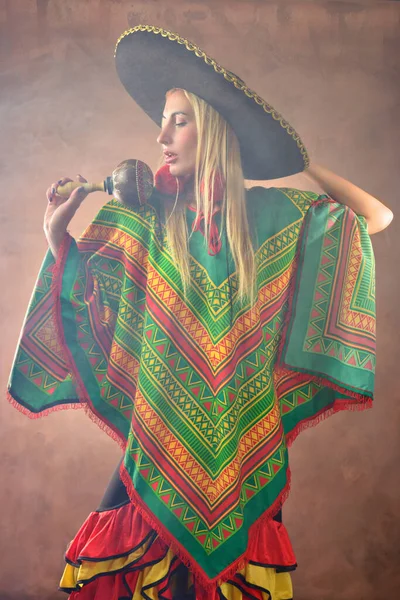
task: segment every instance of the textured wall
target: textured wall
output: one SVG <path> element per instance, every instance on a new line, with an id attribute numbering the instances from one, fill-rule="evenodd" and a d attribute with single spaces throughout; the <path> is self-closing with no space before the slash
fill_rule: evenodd
<path id="1" fill-rule="evenodd" d="M 400 590 L 399 559 L 399 387 L 397 380 L 399 341 L 396 301 L 400 293 L 398 270 L 399 159 L 400 3 L 380 1 L 369 3 L 210 0 L 206 2 L 149 0 L 142 2 L 99 0 L 0 0 L 0 169 L 3 192 L 0 223 L 1 315 L 1 388 L 5 387 L 22 320 L 46 246 L 42 230 L 46 187 L 61 176 L 81 173 L 92 179 L 103 178 L 121 159 L 138 156 L 155 168 L 157 164 L 156 126 L 136 108 L 118 82 L 113 66 L 113 49 L 116 38 L 126 27 L 143 22 L 160 24 L 194 40 L 224 65 L 242 77 L 284 115 L 299 132 L 314 159 L 382 199 L 398 216 L 388 230 L 372 238 L 377 260 L 378 350 L 376 405 L 371 412 L 339 414 L 301 435 L 291 451 L 293 485 L 283 514 L 298 556 L 299 568 L 293 576 L 297 600 L 354 600 L 397 597 Z M 63 598 L 56 590 L 65 547 L 89 512 L 96 507 L 120 451 L 81 411 L 64 411 L 30 422 L 5 402 L 0 403 L 1 433 L 0 599 Z M 99 194 L 89 197 L 70 229 L 77 236 L 106 199 Z M 320 191 L 302 174 L 266 184 L 287 185 Z"/>

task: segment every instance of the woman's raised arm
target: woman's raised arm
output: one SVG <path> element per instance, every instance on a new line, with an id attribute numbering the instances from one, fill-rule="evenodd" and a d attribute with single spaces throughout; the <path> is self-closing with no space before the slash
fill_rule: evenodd
<path id="1" fill-rule="evenodd" d="M 339 203 L 347 205 L 357 214 L 364 216 L 367 222 L 369 235 L 373 234 L 383 230 L 391 223 L 394 215 L 390 209 L 377 199 L 352 183 L 324 167 L 314 163 L 303 173 L 319 184 L 323 188 L 326 193 Z"/>

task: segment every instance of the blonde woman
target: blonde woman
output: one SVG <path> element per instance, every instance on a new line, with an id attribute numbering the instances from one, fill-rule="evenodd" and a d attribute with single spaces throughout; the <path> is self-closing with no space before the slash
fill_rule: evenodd
<path id="1" fill-rule="evenodd" d="M 389 209 L 361 189 L 320 166 L 311 165 L 301 139 L 277 111 L 190 42 L 156 27 L 140 26 L 124 33 L 117 44 L 117 72 L 130 95 L 161 127 L 157 140 L 163 151 L 163 165 L 156 173 L 154 190 L 146 205 L 128 208 L 113 198 L 101 211 L 76 243 L 66 229 L 86 195 L 82 186 L 65 199 L 56 193 L 60 181 L 49 188 L 45 227 L 49 248 L 24 326 L 10 381 L 10 400 L 27 414 L 44 414 L 66 404 L 79 405 L 122 446 L 123 456 L 98 509 L 91 513 L 68 548 L 60 588 L 77 600 L 175 599 L 288 600 L 293 597 L 290 573 L 298 565 L 280 513 L 290 487 L 288 448 L 301 430 L 340 410 L 371 407 L 375 359 L 374 262 L 369 235 L 387 227 L 393 216 Z M 245 187 L 244 180 L 277 178 L 304 170 L 328 192 L 324 195 L 288 188 Z M 59 347 L 34 344 L 42 327 L 56 337 Z M 50 385 L 33 378 L 28 362 L 40 363 Z"/>

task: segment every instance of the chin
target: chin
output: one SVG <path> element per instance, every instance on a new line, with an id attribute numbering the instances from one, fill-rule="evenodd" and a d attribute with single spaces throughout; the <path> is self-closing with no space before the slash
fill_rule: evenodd
<path id="1" fill-rule="evenodd" d="M 172 164 L 171 166 L 170 164 L 170 174 L 175 177 L 186 177 L 190 176 L 194 174 L 194 169 L 190 169 L 182 167 L 179 167 L 179 165 Z"/>

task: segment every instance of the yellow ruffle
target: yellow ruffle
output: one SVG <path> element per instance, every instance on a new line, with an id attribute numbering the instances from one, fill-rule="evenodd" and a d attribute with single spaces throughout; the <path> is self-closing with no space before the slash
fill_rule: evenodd
<path id="1" fill-rule="evenodd" d="M 152 541 L 148 541 L 130 554 L 120 558 L 95 562 L 82 561 L 80 567 L 67 564 L 60 582 L 60 587 L 66 589 L 78 589 L 100 574 L 117 572 L 138 560 L 146 551 Z M 293 599 L 293 593 L 291 577 L 289 572 L 276 573 L 276 569 L 248 564 L 238 572 L 247 583 L 265 591 L 262 592 L 263 600 L 289 600 Z M 147 596 L 152 600 L 158 600 L 158 583 L 166 577 L 171 567 L 172 562 L 175 557 L 172 551 L 168 550 L 167 554 L 157 563 L 144 568 L 140 571 L 135 590 L 131 600 L 143 600 L 141 592 L 145 587 Z M 241 590 L 231 583 L 223 582 L 219 587 L 225 600 L 244 600 Z M 192 582 L 192 577 L 190 577 L 189 586 Z"/>
<path id="2" fill-rule="evenodd" d="M 285 572 L 277 573 L 274 568 L 269 568 L 248 564 L 237 573 L 241 574 L 248 584 L 253 585 L 266 591 L 262 593 L 263 600 L 291 600 L 293 596 L 292 580 L 289 572 Z M 243 594 L 237 587 L 227 582 L 220 584 L 221 591 L 226 600 L 243 600 Z"/>
<path id="3" fill-rule="evenodd" d="M 145 568 L 140 572 L 136 588 L 132 598 L 132 600 L 143 600 L 143 596 L 141 592 L 142 588 L 146 588 L 147 597 L 153 600 L 158 600 L 157 582 L 163 579 L 167 576 L 172 561 L 175 555 L 169 550 L 167 554 L 163 560 L 151 566 Z M 155 587 L 147 588 L 150 583 L 154 583 Z"/>
<path id="4" fill-rule="evenodd" d="M 131 553 L 123 557 L 108 560 L 90 561 L 82 561 L 81 566 L 75 566 L 67 564 L 64 570 L 60 583 L 60 588 L 69 589 L 75 589 L 82 586 L 89 581 L 100 574 L 107 573 L 112 573 L 120 570 L 140 559 L 148 549 L 153 540 L 151 538 L 145 542 L 141 546 Z M 170 553 L 168 552 L 167 556 L 158 564 L 162 564 Z"/>

